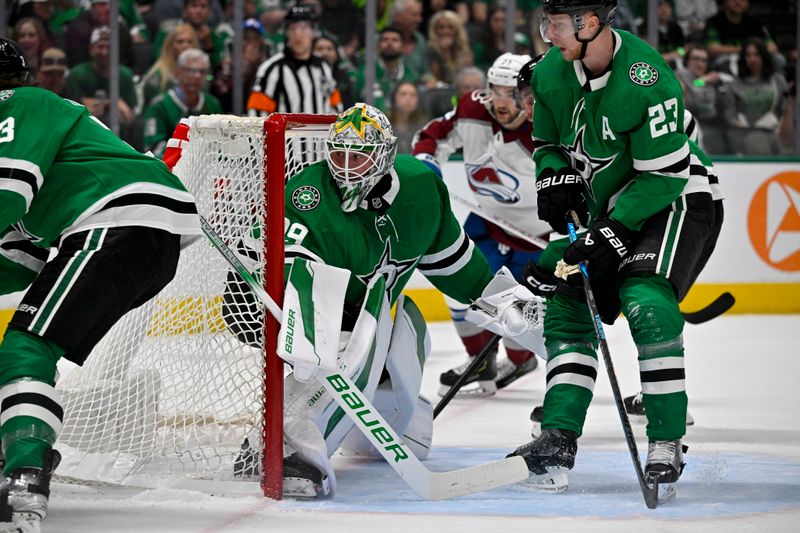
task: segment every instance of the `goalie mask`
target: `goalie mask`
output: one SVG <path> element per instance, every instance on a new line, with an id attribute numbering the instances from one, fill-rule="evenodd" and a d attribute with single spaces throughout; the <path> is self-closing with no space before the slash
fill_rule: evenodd
<path id="1" fill-rule="evenodd" d="M 326 160 L 339 192 L 343 211 L 350 212 L 355 210 L 378 181 L 392 168 L 397 150 L 397 139 L 393 134 L 391 125 L 387 117 L 375 107 L 362 103 L 358 103 L 339 115 L 336 121 L 330 126 L 326 142 Z"/>

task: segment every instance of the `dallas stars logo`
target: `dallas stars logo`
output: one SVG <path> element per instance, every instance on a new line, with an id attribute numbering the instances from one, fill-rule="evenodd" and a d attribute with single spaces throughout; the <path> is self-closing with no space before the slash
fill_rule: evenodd
<path id="1" fill-rule="evenodd" d="M 578 171 L 582 178 L 587 191 L 594 202 L 595 196 L 591 186 L 592 181 L 595 175 L 603 171 L 613 163 L 616 157 L 616 154 L 606 158 L 594 157 L 587 152 L 584 144 L 585 124 L 580 126 L 571 145 L 564 147 L 570 160 L 571 166 Z"/>
<path id="2" fill-rule="evenodd" d="M 384 249 L 380 259 L 371 272 L 363 275 L 355 276 L 366 286 L 371 278 L 377 274 L 384 276 L 386 283 L 386 291 L 387 295 L 391 295 L 394 287 L 400 278 L 413 269 L 418 259 L 400 260 L 392 259 L 390 239 L 386 238 Z"/>
<path id="3" fill-rule="evenodd" d="M 368 124 L 372 126 L 378 131 L 382 131 L 381 125 L 374 119 L 365 114 L 361 107 L 356 106 L 347 114 L 341 117 L 335 124 L 335 130 L 337 134 L 351 127 L 363 140 L 365 137 L 365 128 Z"/>
<path id="4" fill-rule="evenodd" d="M 658 79 L 658 72 L 649 64 L 642 62 L 637 62 L 632 65 L 629 70 L 629 77 L 636 84 L 644 86 L 652 86 Z"/>
<path id="5" fill-rule="evenodd" d="M 302 186 L 295 190 L 292 195 L 292 201 L 294 206 L 301 211 L 310 211 L 319 205 L 321 196 L 318 190 L 312 186 Z"/>

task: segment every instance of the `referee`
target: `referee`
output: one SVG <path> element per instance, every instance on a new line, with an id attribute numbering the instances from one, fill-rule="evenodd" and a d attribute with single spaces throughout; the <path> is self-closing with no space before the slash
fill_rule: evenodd
<path id="1" fill-rule="evenodd" d="M 312 55 L 312 45 L 317 17 L 311 6 L 300 5 L 289 8 L 285 20 L 286 42 L 284 52 L 276 54 L 260 65 L 256 75 L 256 81 L 247 103 L 247 111 L 249 116 L 265 116 L 273 112 L 329 114 L 342 112 L 341 97 L 332 72 L 328 64 L 320 58 Z"/>

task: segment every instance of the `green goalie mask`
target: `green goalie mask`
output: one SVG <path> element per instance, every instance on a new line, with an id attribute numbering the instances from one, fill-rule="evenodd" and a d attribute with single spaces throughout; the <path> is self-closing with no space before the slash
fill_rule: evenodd
<path id="1" fill-rule="evenodd" d="M 326 158 L 339 192 L 343 211 L 350 212 L 356 209 L 374 186 L 391 168 L 394 162 L 397 148 L 397 139 L 393 134 L 390 122 L 386 116 L 375 107 L 362 103 L 358 103 L 339 115 L 336 121 L 330 126 L 326 142 Z"/>

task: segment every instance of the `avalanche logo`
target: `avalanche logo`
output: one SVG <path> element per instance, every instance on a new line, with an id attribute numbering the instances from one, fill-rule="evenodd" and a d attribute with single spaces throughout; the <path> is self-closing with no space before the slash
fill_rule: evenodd
<path id="1" fill-rule="evenodd" d="M 513 175 L 497 168 L 490 159 L 483 163 L 472 164 L 468 163 L 465 164 L 468 182 L 471 189 L 476 195 L 493 197 L 496 201 L 506 204 L 513 204 L 519 202 L 522 197 L 518 191 L 519 187 L 519 180 Z"/>
<path id="2" fill-rule="evenodd" d="M 800 172 L 783 172 L 775 175 L 762 184 L 753 196 L 748 213 L 748 231 L 753 248 L 761 259 L 776 269 L 783 271 L 800 271 Z"/>

